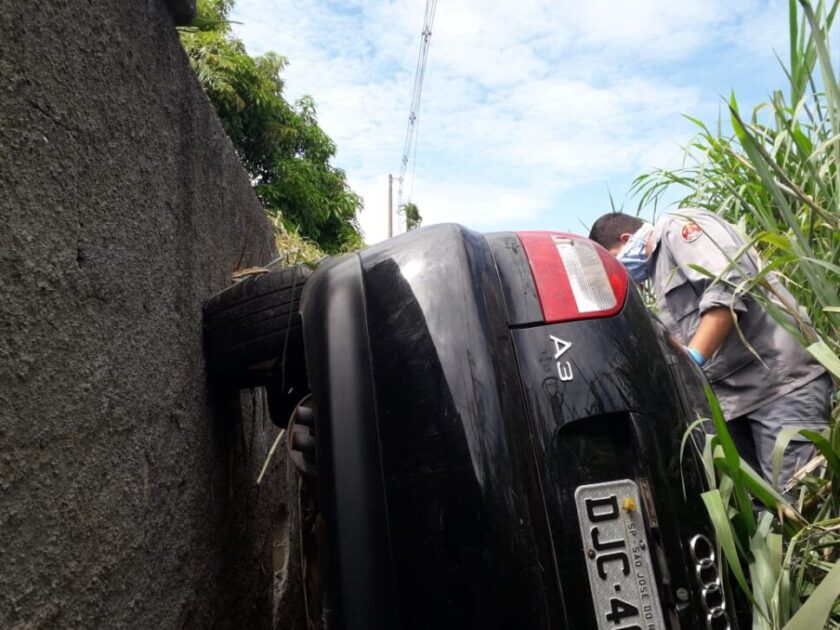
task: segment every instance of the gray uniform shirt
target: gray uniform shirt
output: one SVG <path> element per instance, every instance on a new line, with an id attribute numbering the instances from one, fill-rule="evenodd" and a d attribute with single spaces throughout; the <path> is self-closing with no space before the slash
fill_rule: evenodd
<path id="1" fill-rule="evenodd" d="M 743 248 L 744 241 L 734 228 L 711 212 L 695 209 L 681 209 L 660 219 L 654 227 L 654 250 L 648 262 L 660 317 L 682 343 L 687 345 L 696 331 L 702 315 L 714 307 L 732 308 L 738 317 L 738 327 L 761 361 L 743 342 L 734 328 L 719 349 L 704 364 L 703 369 L 718 398 L 727 419 L 735 419 L 790 392 L 821 375 L 825 370 L 782 325 L 778 323 L 751 297 L 737 293 L 729 284 L 737 285 L 742 279 L 757 275 L 759 268 L 753 255 L 742 255 L 733 267 L 731 262 Z M 795 300 L 772 273 L 766 278 L 788 304 L 795 305 Z M 717 276 L 723 272 L 724 282 L 716 281 L 690 266 L 696 265 Z"/>

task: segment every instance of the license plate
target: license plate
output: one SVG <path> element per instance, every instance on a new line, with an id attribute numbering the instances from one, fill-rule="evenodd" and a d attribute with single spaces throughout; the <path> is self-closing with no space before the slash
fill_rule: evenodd
<path id="1" fill-rule="evenodd" d="M 594 608 L 599 630 L 665 630 L 645 529 L 639 492 L 636 483 L 629 479 L 577 487 L 575 499 Z"/>

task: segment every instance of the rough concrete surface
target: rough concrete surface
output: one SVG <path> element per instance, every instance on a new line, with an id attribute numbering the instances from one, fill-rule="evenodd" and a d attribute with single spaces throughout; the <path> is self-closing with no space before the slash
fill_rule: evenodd
<path id="1" fill-rule="evenodd" d="M 272 627 L 273 548 L 284 527 L 285 466 L 278 457 L 260 487 L 254 483 L 276 431 L 265 415 L 260 394 L 228 392 L 207 385 L 202 350 L 201 303 L 223 287 L 239 261 L 245 267 L 266 262 L 273 254 L 271 232 L 247 178 L 187 63 L 165 0 L 101 0 L 34 3 L 27 0 L 0 0 L 0 589 L 0 628 L 117 627 L 145 628 Z"/>

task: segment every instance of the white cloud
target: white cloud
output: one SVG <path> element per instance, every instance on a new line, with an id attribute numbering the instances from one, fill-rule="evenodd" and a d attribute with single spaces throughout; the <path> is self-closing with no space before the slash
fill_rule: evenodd
<path id="1" fill-rule="evenodd" d="M 415 187 L 426 191 L 423 196 L 423 205 L 419 208 L 425 225 L 448 222 L 459 222 L 477 230 L 490 231 L 497 229 L 500 223 L 514 223 L 518 220 L 532 219 L 550 209 L 553 189 L 545 188 L 537 191 L 515 184 L 458 181 L 452 178 L 442 181 L 436 179 L 433 184 L 418 177 Z M 359 217 L 369 243 L 377 242 L 387 237 L 387 178 L 372 177 L 368 178 L 351 179 L 351 186 L 365 198 L 366 206 Z M 400 232 L 405 220 L 395 212 L 394 221 L 395 231 Z M 396 210 L 396 181 L 394 187 L 394 206 Z"/>
<path id="2" fill-rule="evenodd" d="M 422 106 L 414 197 L 426 222 L 456 221 L 481 229 L 498 229 L 552 214 L 560 192 L 644 170 L 674 159 L 692 131 L 680 112 L 710 111 L 719 96 L 692 82 L 688 69 L 703 66 L 713 51 L 716 64 L 730 57 L 743 69 L 756 49 L 750 30 L 781 38 L 775 22 L 787 22 L 779 0 L 730 3 L 719 0 L 689 3 L 666 0 L 559 2 L 548 0 L 445 0 L 438 5 Z M 235 28 L 252 53 L 276 50 L 292 61 L 285 75 L 287 95 L 311 94 L 318 104 L 320 122 L 339 147 L 337 163 L 347 170 L 351 185 L 367 200 L 361 220 L 370 243 L 384 236 L 387 175 L 399 169 L 424 6 L 420 1 L 357 0 L 340 4 L 324 0 L 238 0 L 233 18 L 243 23 Z M 767 50 L 780 42 L 764 42 Z"/>

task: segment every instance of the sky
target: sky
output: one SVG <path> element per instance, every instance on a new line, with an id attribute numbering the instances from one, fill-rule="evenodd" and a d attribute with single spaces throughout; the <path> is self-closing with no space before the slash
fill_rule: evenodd
<path id="1" fill-rule="evenodd" d="M 787 2 L 772 0 L 593 0 L 570 2 L 563 0 L 438 0 L 421 102 L 416 159 L 403 185 L 403 200 L 416 202 L 425 225 L 452 221 L 480 231 L 548 229 L 583 233 L 598 216 L 610 209 L 610 194 L 616 205 L 634 213 L 638 201 L 627 196 L 634 177 L 657 168 L 678 166 L 696 128 L 682 114 L 715 124 L 724 98 L 734 89 L 743 110 L 767 99 L 771 91 L 784 86 L 784 75 L 775 54 L 787 58 Z M 251 55 L 274 50 L 290 60 L 283 75 L 287 100 L 310 94 L 318 105 L 319 124 L 338 145 L 334 163 L 346 172 L 350 186 L 365 199 L 360 220 L 368 245 L 386 238 L 388 174 L 399 174 L 425 9 L 425 0 L 237 0 L 230 20 Z"/>

